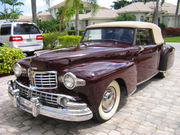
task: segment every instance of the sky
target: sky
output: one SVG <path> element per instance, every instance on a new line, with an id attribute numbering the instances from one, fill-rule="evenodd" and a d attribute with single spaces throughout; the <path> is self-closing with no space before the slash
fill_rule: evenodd
<path id="1" fill-rule="evenodd" d="M 24 15 L 29 16 L 31 16 L 32 13 L 31 8 L 31 0 L 18 0 L 24 3 L 24 6 L 22 6 L 21 5 L 20 10 L 22 10 Z M 42 11 L 44 11 L 48 9 L 48 7 L 45 2 L 45 0 L 36 0 L 37 4 L 36 3 L 37 7 L 37 12 Z M 105 7 L 110 8 L 113 2 L 113 1 L 117 1 L 115 0 L 97 0 L 98 4 L 101 6 Z M 177 1 L 178 0 L 165 0 L 166 2 L 171 3 L 175 5 L 176 5 Z M 3 9 L 3 5 L 1 3 L 0 5 L 0 11 L 4 10 Z M 59 3 L 64 0 L 55 0 L 56 3 Z"/>

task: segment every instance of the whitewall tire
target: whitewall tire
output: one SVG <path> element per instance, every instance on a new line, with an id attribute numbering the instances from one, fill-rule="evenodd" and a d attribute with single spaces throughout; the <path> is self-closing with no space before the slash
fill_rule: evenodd
<path id="1" fill-rule="evenodd" d="M 113 80 L 108 86 L 105 91 L 99 107 L 97 112 L 95 113 L 95 117 L 99 122 L 103 122 L 108 120 L 111 119 L 116 112 L 119 106 L 121 95 L 120 87 L 117 81 Z"/>

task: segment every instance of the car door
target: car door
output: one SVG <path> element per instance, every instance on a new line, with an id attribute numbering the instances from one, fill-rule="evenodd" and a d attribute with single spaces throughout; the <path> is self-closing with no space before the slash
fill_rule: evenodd
<path id="1" fill-rule="evenodd" d="M 158 70 L 160 58 L 160 51 L 162 47 L 162 44 L 155 44 L 155 43 L 153 35 L 152 29 L 137 29 L 136 36 L 136 45 L 139 46 L 139 50 L 136 61 L 137 63 L 137 82 L 140 83 L 146 80 L 151 78 L 153 76 L 158 73 Z"/>

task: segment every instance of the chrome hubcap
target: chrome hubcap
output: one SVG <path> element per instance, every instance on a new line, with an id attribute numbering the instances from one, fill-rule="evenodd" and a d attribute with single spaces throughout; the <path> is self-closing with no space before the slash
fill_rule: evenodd
<path id="1" fill-rule="evenodd" d="M 110 112 L 114 106 L 116 99 L 116 93 L 115 88 L 111 86 L 112 87 L 108 87 L 105 92 L 102 100 L 102 110 L 106 113 Z"/>

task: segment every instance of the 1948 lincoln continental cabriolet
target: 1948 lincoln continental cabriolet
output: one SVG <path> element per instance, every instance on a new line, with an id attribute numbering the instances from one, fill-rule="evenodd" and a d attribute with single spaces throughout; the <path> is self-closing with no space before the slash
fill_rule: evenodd
<path id="1" fill-rule="evenodd" d="M 7 82 L 9 86 L 8 91 L 15 107 L 18 107 L 30 113 L 35 117 L 39 115 L 39 114 L 58 119 L 70 121 L 83 121 L 91 119 L 93 117 L 99 121 L 102 122 L 109 120 L 114 115 L 122 101 L 123 94 L 130 95 L 134 93 L 138 85 L 158 74 L 163 77 L 167 70 L 171 68 L 173 64 L 175 51 L 173 47 L 165 44 L 161 34 L 160 28 L 156 24 L 141 22 L 128 22 L 117 22 L 98 24 L 88 26 L 80 43 L 76 47 L 63 49 L 40 51 L 35 53 L 35 56 L 22 59 L 16 62 L 14 66 L 14 72 L 17 80 Z"/>

